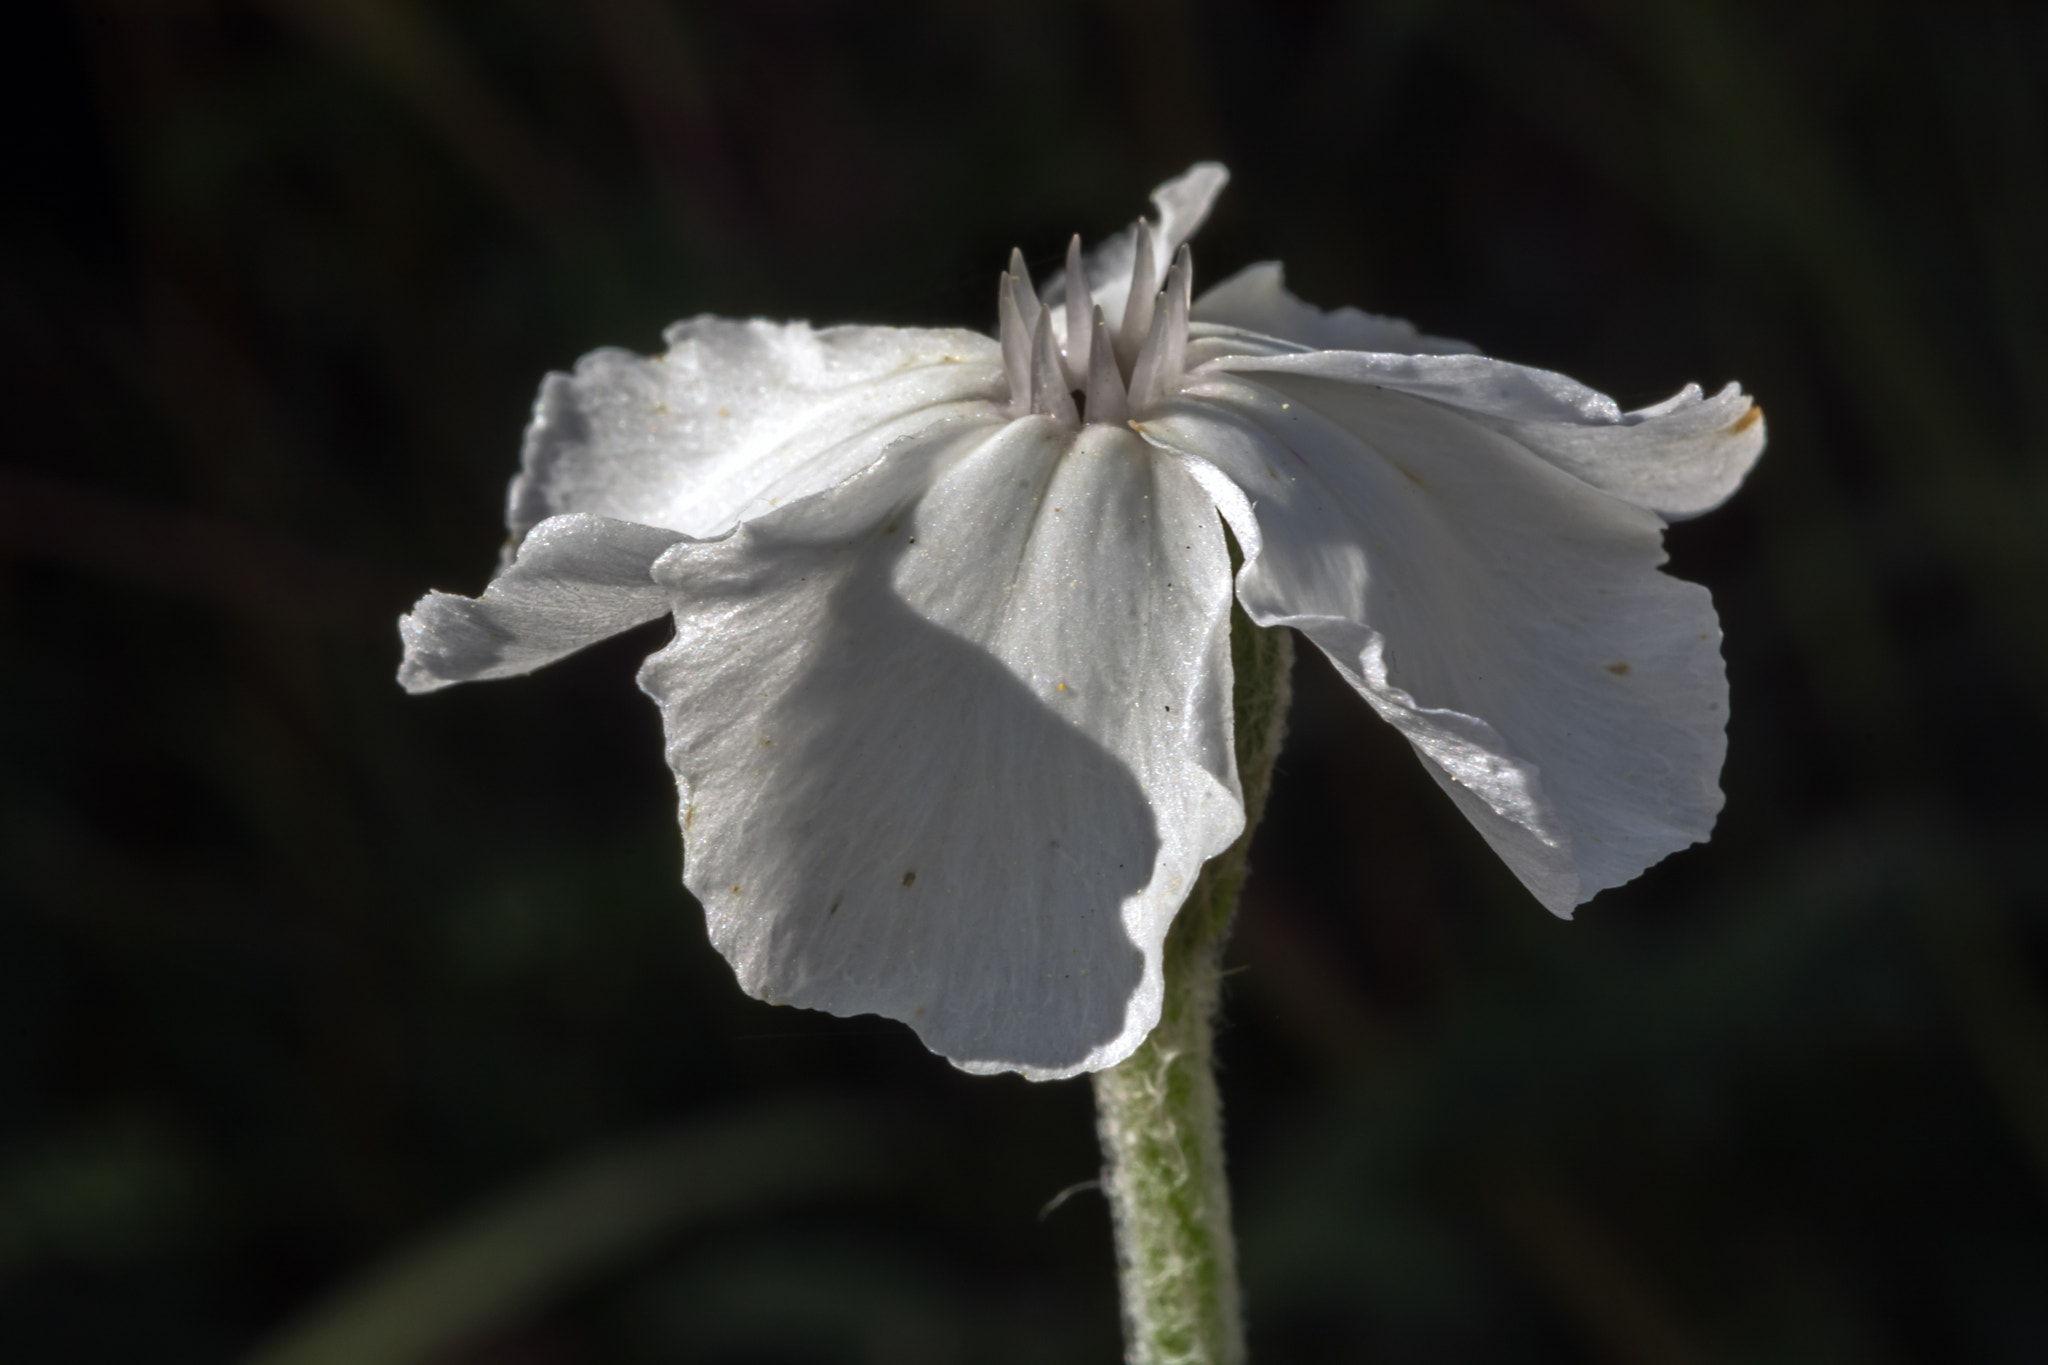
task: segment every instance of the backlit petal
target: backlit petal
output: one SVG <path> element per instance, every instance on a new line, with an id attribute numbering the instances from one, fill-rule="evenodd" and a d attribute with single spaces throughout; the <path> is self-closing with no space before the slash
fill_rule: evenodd
<path id="1" fill-rule="evenodd" d="M 1195 322 L 1225 326 L 1293 342 L 1310 349 L 1439 354 L 1470 353 L 1477 349 L 1468 343 L 1421 334 L 1406 320 L 1368 313 L 1349 306 L 1326 311 L 1304 302 L 1285 288 L 1283 268 L 1279 262 L 1264 262 L 1249 266 L 1205 292 L 1194 304 L 1189 317 Z"/>
<path id="2" fill-rule="evenodd" d="M 1009 400 L 1000 349 L 991 338 L 973 332 L 848 326 L 815 330 L 807 325 L 699 317 L 667 329 L 667 354 L 651 357 L 609 348 L 584 356 L 573 373 L 548 375 L 525 438 L 522 471 L 511 487 L 506 518 L 515 539 L 553 514 L 586 512 L 705 537 L 721 535 L 746 517 L 834 485 L 867 464 L 906 428 L 955 409 L 993 410 Z"/>
<path id="3" fill-rule="evenodd" d="M 712 937 L 748 991 L 768 1001 L 900 1019 L 958 1066 L 1048 1078 L 1109 1065 L 1129 1053 L 1157 1021 L 1163 936 L 1205 859 L 1226 847 L 1243 825 L 1230 739 L 1229 565 L 1215 505 L 1179 461 L 1107 426 L 1075 430 L 1035 415 L 995 428 L 965 423 L 906 446 L 839 489 L 748 522 L 723 541 L 677 544 L 654 570 L 673 597 L 678 636 L 642 672 L 642 686 L 660 702 L 682 798 L 687 883 L 705 905 Z"/>
<path id="4" fill-rule="evenodd" d="M 1277 370 L 1235 375 L 1211 366 L 1140 427 L 1149 440 L 1211 460 L 1243 495 L 1220 498 L 1246 550 L 1238 594 L 1254 621 L 1295 626 L 1317 643 L 1381 715 L 1400 728 L 1447 792 L 1536 897 L 1559 914 L 1708 834 L 1723 800 L 1717 783 L 1725 748 L 1726 687 L 1716 619 L 1706 590 L 1662 575 L 1661 520 L 1566 473 L 1494 428 L 1440 403 L 1390 389 Z"/>
<path id="5" fill-rule="evenodd" d="M 1674 521 L 1710 510 L 1731 495 L 1761 454 L 1766 434 L 1761 411 L 1732 383 L 1709 400 L 1693 385 L 1663 403 L 1625 414 L 1612 399 L 1563 375 L 1475 355 L 1411 356 L 1341 352 L 1217 355 L 1230 339 L 1214 337 L 1190 346 L 1190 362 L 1264 381 L 1270 375 L 1312 376 L 1408 393 L 1454 410 L 1473 424 L 1495 431 L 1594 487 Z"/>
<path id="6" fill-rule="evenodd" d="M 1218 163 L 1206 162 L 1195 165 L 1178 177 L 1155 188 L 1151 197 L 1156 210 L 1149 270 L 1154 282 L 1164 277 L 1178 248 L 1198 231 L 1229 178 L 1228 170 Z M 1122 327 L 1141 236 L 1136 223 L 1103 241 L 1084 256 L 1082 273 L 1096 303 L 1102 307 L 1111 334 L 1115 335 Z M 1064 302 L 1066 273 L 1062 271 L 1046 281 L 1045 297 L 1051 304 Z M 1061 340 L 1065 339 L 1064 320 L 1056 320 Z"/>
<path id="7" fill-rule="evenodd" d="M 528 672 L 606 637 L 663 615 L 668 609 L 667 593 L 649 577 L 653 562 L 682 537 L 671 531 L 585 514 L 554 517 L 533 528 L 510 563 L 476 600 L 430 591 L 399 624 L 405 651 L 398 679 L 411 693 L 427 692 L 458 682 L 505 677 Z"/>

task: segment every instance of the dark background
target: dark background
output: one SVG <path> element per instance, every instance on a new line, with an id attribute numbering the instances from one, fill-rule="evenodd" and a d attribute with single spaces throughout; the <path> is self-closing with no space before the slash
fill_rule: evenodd
<path id="1" fill-rule="evenodd" d="M 1769 410 L 1770 451 L 1731 506 L 1670 533 L 1675 571 L 1712 587 L 1726 628 L 1734 718 L 1717 836 L 1561 923 L 1542 913 L 1312 650 L 1236 942 L 1222 1054 L 1254 1359 L 1270 1362 L 2030 1362 L 2048 1359 L 2048 201 L 2048 5 L 1884 0 L 1479 0 L 685 5 L 664 0 L 89 0 L 13 10 L 0 56 L 7 152 L 0 331 L 0 1356 L 19 1361 L 230 1361 L 380 1266 L 398 1288 L 324 1320 L 357 1344 L 272 1361 L 869 1363 L 1111 1361 L 1118 1352 L 1109 1229 L 1099 1194 L 1046 1202 L 1095 1173 L 1087 1087 L 957 1075 L 895 1025 L 771 1009 L 740 996 L 687 898 L 655 710 L 631 685 L 659 625 L 525 679 L 409 699 L 395 687 L 396 617 L 424 588 L 480 589 L 498 552 L 502 495 L 538 378 L 600 343 L 655 348 L 662 323 L 698 312 L 986 327 L 1008 248 L 1049 269 L 1074 229 L 1097 238 L 1145 208 L 1144 191 L 1200 156 L 1226 159 L 1237 177 L 1195 252 L 1205 279 L 1275 256 L 1308 300 L 1385 310 L 1641 403 L 1738 378 Z"/>

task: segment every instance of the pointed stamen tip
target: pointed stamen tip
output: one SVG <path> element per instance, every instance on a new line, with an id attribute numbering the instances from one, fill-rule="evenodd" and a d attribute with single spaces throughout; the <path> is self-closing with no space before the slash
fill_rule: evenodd
<path id="1" fill-rule="evenodd" d="M 1127 420 L 1129 414 L 1128 395 L 1111 346 L 1103 310 L 1099 304 L 1091 307 L 1091 344 L 1089 350 L 1086 395 L 1086 414 L 1090 422 L 1111 425 Z"/>
<path id="2" fill-rule="evenodd" d="M 1050 309 L 1041 311 L 1031 345 L 1030 360 L 1031 395 L 1030 412 L 1046 414 L 1071 426 L 1079 420 L 1074 406 L 1071 391 L 1050 325 L 1052 313 Z"/>
<path id="3" fill-rule="evenodd" d="M 1179 294 L 1183 306 L 1191 305 L 1193 280 L 1192 257 L 1189 246 L 1184 242 L 1177 251 L 1169 275 L 1165 291 Z"/>

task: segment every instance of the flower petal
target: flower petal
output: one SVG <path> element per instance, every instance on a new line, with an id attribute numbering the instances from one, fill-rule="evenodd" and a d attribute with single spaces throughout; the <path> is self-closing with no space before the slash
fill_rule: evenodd
<path id="1" fill-rule="evenodd" d="M 1465 342 L 1421 334 L 1407 321 L 1346 307 L 1326 311 L 1304 302 L 1285 288 L 1283 266 L 1277 261 L 1251 265 L 1205 292 L 1194 304 L 1189 317 L 1195 322 L 1221 325 L 1292 342 L 1318 350 L 1346 350 L 1416 354 L 1452 354 L 1476 352 L 1476 348 Z"/>
<path id="2" fill-rule="evenodd" d="M 1204 860 L 1225 848 L 1243 826 L 1230 736 L 1229 562 L 1214 504 L 1180 462 L 1111 427 L 1069 428 L 1037 416 L 932 433 L 837 489 L 747 523 L 723 541 L 679 543 L 654 570 L 673 595 L 678 636 L 644 668 L 641 685 L 660 702 L 682 799 L 687 883 L 705 905 L 712 938 L 749 992 L 772 1002 L 898 1018 L 963 1069 L 1049 1078 L 1107 1066 L 1127 1055 L 1158 1019 L 1162 939 Z"/>
<path id="3" fill-rule="evenodd" d="M 1009 395 L 998 344 L 973 332 L 848 326 L 814 330 L 806 324 L 736 321 L 704 316 L 668 328 L 666 355 L 650 357 L 610 348 L 584 355 L 573 374 L 555 373 L 545 379 L 525 439 L 521 472 L 509 491 L 507 521 L 515 539 L 551 515 L 586 512 L 706 537 L 721 535 L 747 516 L 832 486 L 867 464 L 920 413 L 1007 403 Z"/>
<path id="4" fill-rule="evenodd" d="M 661 616 L 668 610 L 667 592 L 649 577 L 654 562 L 682 537 L 673 532 L 584 513 L 549 518 L 527 534 L 510 563 L 476 600 L 430 591 L 399 624 L 405 651 L 398 679 L 409 692 L 424 693 L 458 682 L 520 675 L 611 635 Z"/>
<path id="5" fill-rule="evenodd" d="M 1189 363 L 1243 374 L 1260 382 L 1281 374 L 1311 376 L 1409 393 L 1452 409 L 1475 425 L 1495 431 L 1601 491 L 1675 521 L 1711 510 L 1730 497 L 1760 455 L 1766 438 L 1762 413 L 1733 383 L 1708 400 L 1694 384 L 1662 403 L 1624 414 L 1612 399 L 1563 375 L 1475 355 L 1413 356 L 1335 352 L 1218 354 L 1234 346 L 1234 339 L 1213 337 L 1190 346 Z"/>
<path id="6" fill-rule="evenodd" d="M 1466 413 L 1396 390 L 1277 370 L 1235 376 L 1212 366 L 1140 428 L 1148 440 L 1209 459 L 1242 493 L 1218 497 L 1246 549 L 1238 596 L 1256 622 L 1293 625 L 1316 642 L 1376 709 L 1407 736 L 1434 777 L 1541 902 L 1562 916 L 1600 890 L 1625 882 L 1668 854 L 1707 837 L 1723 799 L 1716 783 L 1725 751 L 1726 687 L 1716 617 L 1705 589 L 1664 576 L 1660 519 L 1583 483 Z"/>
<path id="7" fill-rule="evenodd" d="M 1150 239 L 1154 246 L 1151 279 L 1163 279 L 1178 248 L 1200 228 L 1229 179 L 1229 171 L 1219 163 L 1202 162 L 1154 189 L 1151 198 L 1158 215 Z M 1135 223 L 1098 244 L 1083 258 L 1083 275 L 1095 302 L 1102 307 L 1109 331 L 1115 336 L 1121 329 L 1137 259 L 1140 226 Z M 1064 269 L 1048 279 L 1043 294 L 1049 305 L 1063 304 L 1066 296 Z M 1067 338 L 1064 316 L 1055 318 L 1055 332 L 1063 344 Z"/>

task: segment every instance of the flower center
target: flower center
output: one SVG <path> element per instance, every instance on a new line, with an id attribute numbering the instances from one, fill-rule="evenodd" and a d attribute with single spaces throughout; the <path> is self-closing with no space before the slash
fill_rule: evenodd
<path id="1" fill-rule="evenodd" d="M 1015 251 L 999 285 L 1000 336 L 1015 415 L 1044 414 L 1071 425 L 1098 424 L 1122 426 L 1176 392 L 1183 373 L 1192 272 L 1189 250 L 1183 245 L 1160 281 L 1163 247 L 1152 223 L 1140 221 L 1133 236 L 1133 256 L 1129 284 L 1118 323 L 1113 332 L 1090 290 L 1083 270 L 1078 235 L 1069 243 L 1061 302 L 1041 303 L 1020 253 Z"/>

